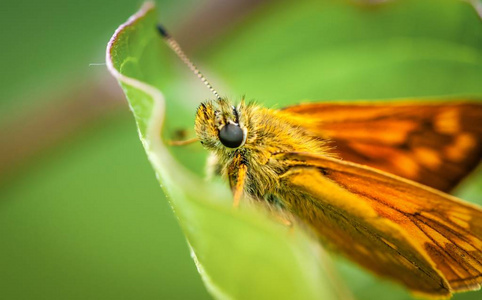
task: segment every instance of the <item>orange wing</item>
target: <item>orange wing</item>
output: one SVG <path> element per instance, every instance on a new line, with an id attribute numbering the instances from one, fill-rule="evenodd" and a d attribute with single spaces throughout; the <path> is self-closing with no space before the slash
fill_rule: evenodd
<path id="1" fill-rule="evenodd" d="M 482 211 L 479 207 L 469 204 L 449 195 L 408 180 L 368 167 L 335 159 L 304 153 L 284 153 L 273 156 L 288 168 L 287 172 L 281 176 L 281 183 L 288 192 L 278 195 L 285 206 L 296 215 L 309 223 L 322 239 L 353 260 L 377 274 L 401 282 L 416 293 L 433 296 L 449 297 L 452 291 L 478 290 L 482 282 Z"/>
<path id="2" fill-rule="evenodd" d="M 335 150 L 342 159 L 369 166 L 410 179 L 443 191 L 450 191 L 458 182 L 478 165 L 482 157 L 482 102 L 470 102 L 434 103 L 416 103 L 342 104 L 318 103 L 297 105 L 281 110 L 299 119 L 303 127 L 319 136 L 333 141 Z"/>

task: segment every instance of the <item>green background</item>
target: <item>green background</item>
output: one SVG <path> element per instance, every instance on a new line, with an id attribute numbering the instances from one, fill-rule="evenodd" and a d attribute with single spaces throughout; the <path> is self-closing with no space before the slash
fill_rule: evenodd
<path id="1" fill-rule="evenodd" d="M 7 299 L 195 299 L 209 298 L 200 280 L 174 216 L 163 196 L 139 142 L 133 118 L 126 109 L 121 108 L 93 121 L 56 145 L 20 165 L 0 187 L 0 290 Z M 229 24 L 219 36 L 206 35 L 208 40 L 189 53 L 221 93 L 237 100 L 244 94 L 268 106 L 281 106 L 307 99 L 372 99 L 421 96 L 482 95 L 482 23 L 471 6 L 457 1 L 399 1 L 382 6 L 353 5 L 351 1 L 276 1 L 258 6 L 241 19 Z M 88 66 L 104 61 L 105 45 L 117 26 L 140 7 L 141 1 L 73 2 L 53 1 L 11 3 L 0 19 L 4 34 L 1 77 L 0 118 L 10 120 L 27 110 L 40 108 L 49 101 L 49 96 L 77 85 L 88 90 L 93 82 L 108 76 L 104 66 Z M 210 95 L 175 58 L 171 57 L 170 71 L 177 80 L 166 87 L 182 95 L 177 106 L 169 107 L 169 129 L 191 128 L 196 104 Z M 343 275 L 351 279 L 348 284 L 360 299 L 372 299 L 378 295 L 390 295 L 390 299 L 407 299 L 407 294 L 399 288 L 365 274 L 352 265 L 341 261 L 340 266 Z M 160 19 L 174 29 L 205 4 L 198 1 L 158 1 Z M 191 169 L 201 172 L 206 152 L 194 146 L 175 153 Z M 480 181 L 475 178 L 457 191 L 466 199 L 480 201 Z M 481 296 L 480 292 L 460 295 L 458 299 L 475 299 Z"/>

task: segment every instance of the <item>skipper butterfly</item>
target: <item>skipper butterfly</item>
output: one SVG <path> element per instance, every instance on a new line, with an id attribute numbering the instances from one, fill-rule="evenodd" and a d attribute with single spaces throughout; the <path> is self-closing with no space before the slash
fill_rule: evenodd
<path id="1" fill-rule="evenodd" d="M 287 223 L 299 220 L 308 225 L 323 243 L 374 273 L 402 284 L 416 294 L 447 299 L 455 292 L 479 289 L 482 283 L 482 209 L 445 193 L 449 191 L 480 162 L 482 155 L 482 105 L 478 102 L 462 99 L 436 103 L 413 100 L 393 103 L 366 104 L 320 103 L 301 104 L 279 110 L 269 109 L 242 101 L 236 106 L 219 95 L 182 51 L 178 43 L 160 26 L 159 31 L 168 44 L 213 92 L 217 100 L 203 102 L 197 110 L 195 121 L 196 138 L 187 142 L 199 141 L 211 153 L 212 171 L 228 180 L 234 196 L 234 207 L 242 199 L 267 203 L 283 212 Z"/>

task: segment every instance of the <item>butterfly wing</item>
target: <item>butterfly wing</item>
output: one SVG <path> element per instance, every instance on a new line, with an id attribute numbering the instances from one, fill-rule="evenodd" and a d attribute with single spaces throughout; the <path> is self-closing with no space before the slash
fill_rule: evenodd
<path id="1" fill-rule="evenodd" d="M 307 221 L 324 241 L 353 260 L 377 274 L 401 282 L 416 293 L 441 297 L 449 297 L 452 291 L 461 291 L 479 289 L 482 282 L 482 210 L 475 206 L 461 201 L 449 195 L 405 179 L 368 167 L 331 158 L 302 153 L 282 153 L 274 157 L 287 167 L 288 171 L 281 176 L 281 183 L 287 192 L 280 196 L 286 208 L 302 219 Z"/>
<path id="2" fill-rule="evenodd" d="M 410 179 L 443 191 L 450 191 L 464 177 L 478 165 L 482 157 L 482 102 L 425 103 L 419 104 L 414 101 L 410 103 L 349 104 L 325 103 L 302 104 L 283 109 L 282 112 L 291 114 L 300 120 L 301 125 L 316 135 L 333 141 L 334 150 L 342 159 L 369 166 Z"/>

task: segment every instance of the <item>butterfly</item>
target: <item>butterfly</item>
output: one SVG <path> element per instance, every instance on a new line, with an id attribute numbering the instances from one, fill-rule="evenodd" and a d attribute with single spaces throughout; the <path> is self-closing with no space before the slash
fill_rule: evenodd
<path id="1" fill-rule="evenodd" d="M 400 283 L 417 295 L 447 298 L 456 292 L 480 289 L 482 282 L 482 209 L 445 193 L 453 188 L 480 163 L 482 155 L 482 106 L 480 102 L 465 99 L 437 102 L 410 100 L 387 103 L 313 103 L 301 104 L 277 110 L 242 101 L 236 106 L 218 94 L 182 51 L 178 43 L 160 26 L 159 31 L 168 44 L 214 93 L 217 99 L 204 102 L 197 109 L 195 120 L 196 138 L 210 153 L 211 172 L 226 178 L 233 192 L 234 206 L 238 206 L 241 200 L 265 203 L 292 217 L 286 223 L 299 222 L 307 225 L 321 242 L 377 275 Z"/>

